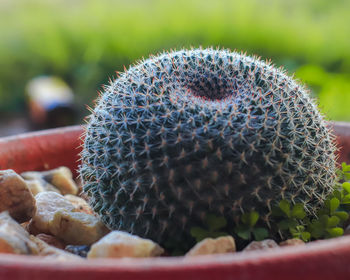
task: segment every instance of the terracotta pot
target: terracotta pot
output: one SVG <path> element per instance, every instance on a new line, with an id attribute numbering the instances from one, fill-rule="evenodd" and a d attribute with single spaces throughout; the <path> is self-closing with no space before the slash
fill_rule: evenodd
<path id="1" fill-rule="evenodd" d="M 196 279 L 205 280 L 218 279 L 222 280 L 229 279 L 282 279 L 286 280 L 305 279 L 311 280 L 332 279 L 350 279 L 350 235 L 339 238 L 314 242 L 305 246 L 287 247 L 255 252 L 194 257 L 189 259 L 174 257 L 147 259 L 104 259 L 75 261 L 67 263 L 44 259 L 37 257 L 0 254 L 0 279 L 8 280 L 17 279 L 61 280 L 80 279 L 88 280 L 97 279 L 132 279 L 139 280 L 146 279 L 179 280 Z M 79 137 L 83 130 L 78 126 L 65 128 L 49 130 L 0 139 L 0 169 L 6 169 L 11 168 L 19 172 L 31 170 L 43 170 L 65 165 L 76 171 L 80 142 Z M 334 123 L 334 129 L 339 143 L 342 147 L 339 160 L 350 162 L 350 125 L 345 123 Z"/>

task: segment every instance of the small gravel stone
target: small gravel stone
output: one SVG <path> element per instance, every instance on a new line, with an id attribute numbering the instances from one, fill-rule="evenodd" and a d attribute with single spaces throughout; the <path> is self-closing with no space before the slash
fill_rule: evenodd
<path id="1" fill-rule="evenodd" d="M 42 172 L 43 178 L 45 180 L 51 184 L 58 188 L 63 195 L 67 194 L 71 194 L 76 195 L 78 192 L 78 187 L 76 183 L 74 182 L 73 178 L 72 173 L 69 168 L 63 166 L 52 170 Z"/>
<path id="2" fill-rule="evenodd" d="M 73 211 L 75 208 L 72 203 L 71 203 L 65 198 L 61 195 L 57 193 L 53 192 L 41 192 L 35 196 L 37 208 L 37 210 L 29 226 L 34 228 L 42 233 L 51 234 L 50 228 L 56 212 L 61 211 L 59 210 Z"/>
<path id="3" fill-rule="evenodd" d="M 235 241 L 233 237 L 231 236 L 225 236 L 214 239 L 210 238 L 207 238 L 198 243 L 185 255 L 186 257 L 190 256 L 203 255 L 213 254 L 232 253 L 236 251 Z"/>
<path id="4" fill-rule="evenodd" d="M 21 175 L 24 179 L 25 181 L 30 183 L 31 185 L 32 183 L 33 191 L 33 195 L 35 191 L 36 192 L 38 192 L 35 195 L 40 192 L 45 191 L 50 191 L 58 193 L 61 193 L 60 190 L 43 179 L 43 177 L 42 172 L 32 171 L 27 171 L 29 172 L 25 172 L 21 173 Z"/>
<path id="5" fill-rule="evenodd" d="M 30 222 L 31 221 L 28 221 L 24 222 L 20 224 L 22 228 L 28 232 L 29 232 L 28 227 L 28 226 Z"/>
<path id="6" fill-rule="evenodd" d="M 79 212 L 57 211 L 56 212 L 50 224 L 50 232 L 55 236 L 66 242 L 66 244 L 77 245 L 90 245 L 106 235 L 109 231 L 103 223 L 95 216 L 84 213 Z"/>
<path id="7" fill-rule="evenodd" d="M 32 179 L 30 180 L 25 180 L 26 183 L 29 189 L 33 195 L 34 196 L 40 192 L 44 192 L 45 190 L 45 189 L 43 185 L 40 180 L 36 179 Z"/>
<path id="8" fill-rule="evenodd" d="M 76 195 L 78 192 L 78 187 L 73 178 L 72 173 L 69 168 L 63 166 L 58 168 L 46 171 L 38 172 L 35 171 L 25 172 L 20 175 L 27 180 L 39 180 L 46 191 L 57 191 L 64 195 L 67 194 L 71 194 Z"/>
<path id="9" fill-rule="evenodd" d="M 144 239 L 134 235 L 125 232 L 117 231 L 112 231 L 96 243 L 92 245 L 90 250 L 87 256 L 89 258 L 111 258 L 134 257 L 152 257 L 159 256 L 165 251 L 158 244 L 148 239 Z"/>
<path id="10" fill-rule="evenodd" d="M 267 239 L 265 240 L 259 241 L 255 241 L 251 242 L 248 246 L 243 249 L 243 251 L 247 251 L 264 250 L 279 247 L 277 243 L 273 240 L 271 239 Z"/>
<path id="11" fill-rule="evenodd" d="M 8 212 L 2 212 L 0 215 L 0 253 L 25 254 L 32 254 L 37 252 L 38 250 L 35 243 L 32 242 L 29 237 L 29 233 L 19 224 L 9 216 Z"/>
<path id="12" fill-rule="evenodd" d="M 87 202 L 87 201 L 80 197 L 74 195 L 68 194 L 64 196 L 64 197 L 72 203 L 75 207 L 74 212 L 80 212 L 92 215 L 94 215 L 94 212 L 90 206 Z"/>
<path id="13" fill-rule="evenodd" d="M 89 251 L 90 250 L 90 246 L 84 245 L 67 245 L 65 248 L 65 250 L 71 253 L 79 256 L 82 257 L 86 258 Z"/>
<path id="14" fill-rule="evenodd" d="M 66 245 L 63 241 L 59 240 L 57 237 L 50 235 L 42 233 L 39 234 L 35 237 L 43 241 L 49 245 L 55 247 L 59 249 L 64 249 Z"/>
<path id="15" fill-rule="evenodd" d="M 43 232 L 41 231 L 43 230 L 40 230 L 35 227 L 35 222 L 34 224 L 33 220 L 30 220 L 28 224 L 23 224 L 22 223 L 22 227 L 24 225 L 24 229 L 32 235 L 36 236 L 37 235 Z"/>
<path id="16" fill-rule="evenodd" d="M 300 239 L 294 238 L 293 239 L 289 239 L 279 243 L 279 246 L 292 246 L 305 245 L 305 242 Z"/>
<path id="17" fill-rule="evenodd" d="M 82 260 L 82 258 L 78 256 L 65 251 L 49 245 L 45 242 L 38 238 L 32 235 L 31 234 L 30 239 L 36 246 L 38 248 L 37 255 L 52 259 L 52 258 L 59 261 Z"/>
<path id="18" fill-rule="evenodd" d="M 8 211 L 11 217 L 17 221 L 21 223 L 29 220 L 34 214 L 36 210 L 35 200 L 25 181 L 16 173 L 12 170 L 0 170 L 0 212 L 4 211 Z"/>

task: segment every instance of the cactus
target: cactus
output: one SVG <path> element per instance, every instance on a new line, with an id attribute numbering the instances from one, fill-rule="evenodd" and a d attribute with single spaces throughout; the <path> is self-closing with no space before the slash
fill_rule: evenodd
<path id="1" fill-rule="evenodd" d="M 259 212 L 267 226 L 271 226 L 271 208 L 274 202 L 283 199 L 296 203 L 303 203 L 306 211 L 314 215 L 332 188 L 335 178 L 336 158 L 334 137 L 305 88 L 286 75 L 284 71 L 258 59 L 226 50 L 204 49 L 193 49 L 160 54 L 140 62 L 130 68 L 104 88 L 87 122 L 80 173 L 84 183 L 84 190 L 90 198 L 90 203 L 108 227 L 125 231 L 158 241 L 163 245 L 169 237 L 181 241 L 187 239 L 191 226 L 201 226 L 208 212 L 225 218 L 232 227 L 243 212 L 255 210 Z"/>

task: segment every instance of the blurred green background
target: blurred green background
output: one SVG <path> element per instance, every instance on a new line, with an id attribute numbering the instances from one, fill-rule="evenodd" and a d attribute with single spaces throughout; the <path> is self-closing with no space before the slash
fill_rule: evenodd
<path id="1" fill-rule="evenodd" d="M 350 0 L 238 0 L 234 1 L 226 0 L 209 1 L 203 0 L 124 0 L 49 0 L 0 0 L 0 118 L 10 113 L 22 113 L 26 105 L 24 92 L 27 81 L 39 75 L 55 75 L 61 77 L 74 91 L 81 116 L 88 114 L 85 105 L 91 105 L 101 87 L 109 78 L 114 76 L 116 70 L 122 70 L 139 59 L 164 50 L 203 46 L 217 46 L 245 52 L 250 55 L 256 54 L 264 59 L 270 59 L 278 66 L 283 66 L 309 87 L 313 95 L 319 98 L 321 110 L 326 114 L 328 119 L 350 121 Z"/>

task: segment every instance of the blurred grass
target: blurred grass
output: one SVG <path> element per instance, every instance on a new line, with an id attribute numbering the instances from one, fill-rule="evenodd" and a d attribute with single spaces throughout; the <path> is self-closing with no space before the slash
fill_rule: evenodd
<path id="1" fill-rule="evenodd" d="M 53 74 L 61 77 L 68 82 L 76 93 L 79 104 L 90 104 L 100 86 L 117 71 L 138 59 L 163 50 L 194 46 L 219 46 L 258 55 L 264 59 L 271 58 L 278 66 L 283 65 L 291 72 L 296 71 L 296 77 L 309 84 L 314 94 L 319 96 L 321 108 L 333 120 L 350 120 L 350 30 L 350 0 L 296 0 L 292 1 L 260 0 L 233 1 L 229 0 L 208 1 L 204 0 L 132 0 L 102 0 L 98 1 L 88 0 L 25 0 L 21 1 L 3 0 L 0 3 L 0 112 L 23 110 L 25 85 L 29 79 L 42 74 Z"/>

